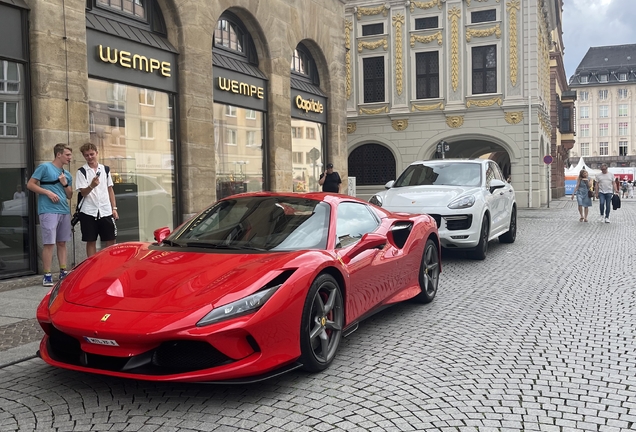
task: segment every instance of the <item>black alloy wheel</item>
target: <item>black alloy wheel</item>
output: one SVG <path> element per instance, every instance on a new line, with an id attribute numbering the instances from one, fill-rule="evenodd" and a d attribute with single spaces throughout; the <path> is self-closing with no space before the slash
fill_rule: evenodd
<path id="1" fill-rule="evenodd" d="M 304 369 L 310 372 L 318 372 L 327 368 L 335 357 L 342 335 L 344 320 L 344 308 L 343 299 L 339 285 L 331 275 L 321 273 L 312 284 L 306 298 L 301 321 L 301 360 Z"/>
<path id="2" fill-rule="evenodd" d="M 498 240 L 502 243 L 514 243 L 516 238 L 517 228 L 517 216 L 516 207 L 513 206 L 511 213 L 510 223 L 508 231 L 500 236 Z"/>
<path id="3" fill-rule="evenodd" d="M 472 250 L 468 252 L 469 258 L 476 260 L 483 260 L 486 258 L 488 249 L 489 225 L 489 219 L 487 215 L 484 215 L 480 232 L 480 239 L 478 245 Z"/>
<path id="4" fill-rule="evenodd" d="M 422 259 L 419 276 L 419 284 L 422 291 L 414 299 L 422 303 L 430 303 L 435 297 L 437 292 L 440 272 L 440 267 L 439 250 L 433 239 L 428 239 L 426 243 Z"/>

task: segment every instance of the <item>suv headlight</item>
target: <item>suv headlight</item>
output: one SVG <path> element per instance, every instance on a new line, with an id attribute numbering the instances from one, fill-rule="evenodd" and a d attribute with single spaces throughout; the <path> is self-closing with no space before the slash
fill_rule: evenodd
<path id="1" fill-rule="evenodd" d="M 382 207 L 382 199 L 381 197 L 377 195 L 373 195 L 369 200 L 369 202 L 380 207 Z"/>
<path id="2" fill-rule="evenodd" d="M 452 201 L 448 206 L 448 208 L 453 209 L 457 209 L 468 208 L 473 206 L 475 202 L 475 196 L 473 195 L 468 195 L 470 196 L 466 196 L 458 198 Z"/>
<path id="3" fill-rule="evenodd" d="M 251 313 L 259 309 L 275 292 L 283 284 L 280 284 L 273 287 L 261 290 L 249 296 L 231 303 L 216 308 L 211 311 L 196 324 L 198 328 L 204 326 L 228 319 Z"/>

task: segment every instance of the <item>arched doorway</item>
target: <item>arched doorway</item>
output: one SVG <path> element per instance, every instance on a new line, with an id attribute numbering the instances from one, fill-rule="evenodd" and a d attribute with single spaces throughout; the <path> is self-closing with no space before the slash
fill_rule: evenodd
<path id="1" fill-rule="evenodd" d="M 396 160 L 391 150 L 382 144 L 372 143 L 368 143 L 360 146 L 351 151 L 348 158 L 348 168 L 349 176 L 356 178 L 357 197 L 364 199 L 370 198 L 374 193 L 383 188 L 387 182 L 396 178 Z"/>

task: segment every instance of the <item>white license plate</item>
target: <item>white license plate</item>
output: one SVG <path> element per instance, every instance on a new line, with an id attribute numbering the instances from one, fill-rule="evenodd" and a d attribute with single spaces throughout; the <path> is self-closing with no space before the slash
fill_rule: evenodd
<path id="1" fill-rule="evenodd" d="M 119 346 L 115 340 L 102 339 L 89 337 L 84 337 L 85 340 L 93 344 L 103 345 L 110 346 Z"/>

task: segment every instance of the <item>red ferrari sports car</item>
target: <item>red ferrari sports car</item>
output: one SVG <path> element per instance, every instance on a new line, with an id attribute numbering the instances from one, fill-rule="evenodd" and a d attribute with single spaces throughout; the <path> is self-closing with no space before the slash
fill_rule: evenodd
<path id="1" fill-rule="evenodd" d="M 252 383 L 300 367 L 313 372 L 327 368 L 335 357 L 341 338 L 355 330 L 362 319 L 386 306 L 411 298 L 427 304 L 436 296 L 440 271 L 440 245 L 435 221 L 427 215 L 396 214 L 349 196 L 321 193 L 297 194 L 251 193 L 229 197 L 212 205 L 171 233 L 167 227 L 155 231 L 156 243 L 125 243 L 111 246 L 82 262 L 49 292 L 38 307 L 37 318 L 45 333 L 38 355 L 50 365 L 80 371 L 147 380 Z"/>

